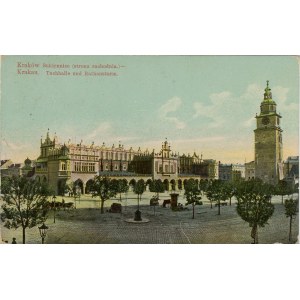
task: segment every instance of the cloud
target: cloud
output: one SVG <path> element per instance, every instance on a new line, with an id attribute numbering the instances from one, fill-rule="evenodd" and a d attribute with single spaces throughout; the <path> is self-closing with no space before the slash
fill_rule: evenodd
<path id="1" fill-rule="evenodd" d="M 182 121 L 181 121 L 176 117 L 172 116 L 169 116 L 169 113 L 175 112 L 181 107 L 182 103 L 181 99 L 178 97 L 174 97 L 170 99 L 164 104 L 159 108 L 159 112 L 160 118 L 175 125 L 176 128 L 179 129 L 183 129 L 186 127 L 186 123 Z"/>
<path id="2" fill-rule="evenodd" d="M 212 103 L 220 105 L 226 104 L 230 99 L 231 97 L 232 99 L 232 94 L 228 91 L 224 91 L 220 93 L 214 93 L 210 95 L 210 100 L 211 98 Z"/>
<path id="3" fill-rule="evenodd" d="M 176 128 L 179 129 L 184 129 L 186 126 L 185 122 L 178 120 L 178 118 L 174 117 L 166 117 L 166 121 L 167 120 L 172 123 L 174 123 Z"/>
<path id="4" fill-rule="evenodd" d="M 232 94 L 228 91 L 224 91 L 220 93 L 214 93 L 209 96 L 210 100 L 210 104 L 203 104 L 200 102 L 194 102 L 193 107 L 195 112 L 193 116 L 191 117 L 196 118 L 202 117 L 210 119 L 209 120 L 206 124 L 207 128 L 215 128 L 220 127 L 224 125 L 226 120 L 224 113 L 224 109 L 232 100 Z"/>
<path id="5" fill-rule="evenodd" d="M 256 118 L 252 117 L 251 118 L 247 120 L 242 123 L 243 127 L 252 128 L 256 127 L 255 126 L 255 119 Z"/>
<path id="6" fill-rule="evenodd" d="M 86 137 L 88 140 L 97 138 L 102 137 L 100 138 L 108 136 L 111 132 L 112 131 L 112 127 L 110 123 L 108 122 L 102 122 L 102 123 L 98 125 L 98 127 L 94 129 L 91 133 L 89 133 Z"/>
<path id="7" fill-rule="evenodd" d="M 217 106 L 212 106 L 214 105 L 207 106 L 202 104 L 198 102 L 199 103 L 194 103 L 193 107 L 195 112 L 193 116 L 192 116 L 194 119 L 200 117 L 207 118 L 210 120 L 209 121 L 205 123 L 205 127 L 210 129 L 220 127 L 224 122 L 223 117 L 222 117 L 218 114 L 216 110 Z"/>
<path id="8" fill-rule="evenodd" d="M 288 101 L 288 94 L 289 90 L 290 89 L 279 86 L 275 86 L 272 90 L 273 97 L 275 101 L 277 104 L 277 110 L 280 111 L 284 111 L 288 112 L 289 111 L 293 111 L 298 109 L 298 104 L 294 102 L 287 103 Z"/>
<path id="9" fill-rule="evenodd" d="M 182 139 L 178 139 L 172 140 L 172 143 L 181 144 L 189 144 L 205 142 L 215 142 L 224 140 L 226 138 L 223 136 L 209 136 L 207 137 L 196 138 Z"/>
<path id="10" fill-rule="evenodd" d="M 264 87 L 254 83 L 248 85 L 246 89 L 239 95 L 235 95 L 228 91 L 224 91 L 219 93 L 214 93 L 210 95 L 208 105 L 202 101 L 194 102 L 193 107 L 195 112 L 194 113 L 193 118 L 207 118 L 208 120 L 207 125 L 206 123 L 207 128 L 226 127 L 227 124 L 231 128 L 236 129 L 243 127 L 247 128 L 255 126 L 255 117 L 256 113 L 259 113 L 259 106 L 263 98 Z M 289 89 L 279 86 L 274 86 L 272 89 L 274 99 L 277 104 L 277 111 L 294 111 L 298 109 L 298 103 L 288 103 L 288 95 Z M 254 117 L 252 117 L 245 120 L 245 115 Z"/>
<path id="11" fill-rule="evenodd" d="M 174 97 L 170 99 L 164 104 L 160 107 L 160 112 L 161 116 L 166 117 L 169 112 L 174 112 L 181 106 L 182 102 L 180 98 L 178 97 Z"/>
<path id="12" fill-rule="evenodd" d="M 30 145 L 26 144 L 16 143 L 10 141 L 6 139 L 2 139 L 1 144 L 2 144 L 1 146 L 5 149 L 11 151 L 13 151 L 25 149 Z"/>
<path id="13" fill-rule="evenodd" d="M 23 143 L 19 143 L 13 142 L 5 138 L 2 138 L 1 143 L 1 159 L 11 159 L 14 163 L 18 163 L 23 162 L 26 157 L 30 157 L 32 159 L 36 159 L 38 155 L 39 151 L 39 148 L 32 150 L 32 146 L 31 144 Z"/>

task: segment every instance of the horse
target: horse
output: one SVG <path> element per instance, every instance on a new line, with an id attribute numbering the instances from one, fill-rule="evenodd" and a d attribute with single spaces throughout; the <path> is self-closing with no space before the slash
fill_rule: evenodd
<path id="1" fill-rule="evenodd" d="M 167 204 L 169 207 L 171 204 L 171 199 L 167 199 L 169 200 L 164 200 L 162 205 L 165 209 Z"/>

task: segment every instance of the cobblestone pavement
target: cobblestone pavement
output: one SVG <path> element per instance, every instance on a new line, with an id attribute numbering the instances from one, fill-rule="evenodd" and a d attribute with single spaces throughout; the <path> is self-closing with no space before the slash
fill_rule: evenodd
<path id="1" fill-rule="evenodd" d="M 82 200 L 73 211 L 60 211 L 56 212 L 56 224 L 53 223 L 53 217 L 51 213 L 46 223 L 49 227 L 48 233 L 45 242 L 51 244 L 156 244 L 248 244 L 252 242 L 249 225 L 236 214 L 236 204 L 221 207 L 221 215 L 217 215 L 217 207 L 211 208 L 209 202 L 205 201 L 203 206 L 196 206 L 195 219 L 192 219 L 192 209 L 175 212 L 168 208 L 156 207 L 155 216 L 153 208 L 148 205 L 141 205 L 142 217 L 149 219 L 149 223 L 138 224 L 125 222 L 125 219 L 132 218 L 137 206 L 130 203 L 124 208 L 122 214 L 116 213 L 100 213 L 99 204 L 94 200 Z M 267 225 L 263 228 L 259 228 L 259 243 L 267 244 L 278 243 L 288 243 L 289 219 L 284 216 L 284 206 L 280 203 L 279 198 L 275 198 L 275 212 Z M 2 238 L 10 243 L 13 237 L 17 238 L 18 243 L 22 243 L 21 230 L 9 230 L 2 227 Z M 26 230 L 26 243 L 42 243 L 37 227 Z M 299 220 L 298 216 L 293 222 L 293 243 L 297 240 L 299 228 Z"/>

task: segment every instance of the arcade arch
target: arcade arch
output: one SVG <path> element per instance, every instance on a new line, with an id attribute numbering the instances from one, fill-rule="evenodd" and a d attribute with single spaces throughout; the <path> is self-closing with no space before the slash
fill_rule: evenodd
<path id="1" fill-rule="evenodd" d="M 80 191 L 80 194 L 83 194 L 84 193 L 83 186 L 83 181 L 81 179 L 77 179 L 74 183 L 74 190 L 75 194 L 78 194 Z"/>

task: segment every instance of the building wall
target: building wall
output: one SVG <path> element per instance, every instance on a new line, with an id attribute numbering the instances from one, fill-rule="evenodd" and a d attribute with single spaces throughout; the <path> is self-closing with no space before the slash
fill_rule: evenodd
<path id="1" fill-rule="evenodd" d="M 245 178 L 245 166 L 240 164 L 221 164 L 220 162 L 219 167 L 219 178 L 220 180 L 231 181 L 237 181 L 243 178 Z"/>
<path id="2" fill-rule="evenodd" d="M 252 162 L 245 163 L 245 180 L 247 180 L 254 179 L 255 177 L 255 163 L 254 161 L 250 161 Z"/>

